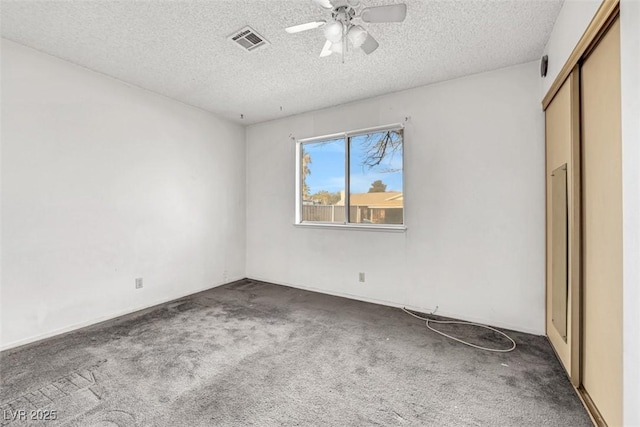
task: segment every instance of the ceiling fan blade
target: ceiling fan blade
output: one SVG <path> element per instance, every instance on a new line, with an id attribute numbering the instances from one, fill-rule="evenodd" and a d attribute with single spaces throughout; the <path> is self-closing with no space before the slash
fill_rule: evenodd
<path id="1" fill-rule="evenodd" d="M 331 0 L 312 0 L 313 2 L 322 7 L 328 9 L 333 9 L 333 4 L 332 6 Z"/>
<path id="2" fill-rule="evenodd" d="M 401 4 L 373 7 L 369 7 L 362 10 L 361 17 L 364 22 L 373 23 L 396 22 L 402 22 L 405 18 L 407 9 L 406 4 L 401 3 Z"/>
<path id="3" fill-rule="evenodd" d="M 328 56 L 332 54 L 332 52 L 331 48 L 332 44 L 331 42 L 327 40 L 325 43 L 320 55 L 321 58 L 324 57 Z"/>
<path id="4" fill-rule="evenodd" d="M 369 33 L 367 37 L 360 47 L 367 55 L 372 53 L 374 51 L 379 47 L 379 44 Z"/>
<path id="5" fill-rule="evenodd" d="M 327 21 L 323 20 L 319 20 L 321 21 L 314 21 L 285 28 L 285 32 L 292 34 L 301 32 L 321 27 L 325 25 Z"/>

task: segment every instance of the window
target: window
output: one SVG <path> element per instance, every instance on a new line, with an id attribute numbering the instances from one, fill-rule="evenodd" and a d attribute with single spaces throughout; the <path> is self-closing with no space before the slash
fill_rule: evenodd
<path id="1" fill-rule="evenodd" d="M 404 224 L 403 177 L 403 127 L 398 125 L 377 128 L 301 140 L 297 144 L 297 223 L 311 225 L 347 225 L 365 227 L 401 228 Z"/>

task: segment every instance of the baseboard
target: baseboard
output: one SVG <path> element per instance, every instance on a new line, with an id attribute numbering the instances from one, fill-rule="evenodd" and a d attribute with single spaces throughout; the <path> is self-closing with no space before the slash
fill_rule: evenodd
<path id="1" fill-rule="evenodd" d="M 392 301 L 384 300 L 358 295 L 305 286 L 298 285 L 261 278 L 254 276 L 248 276 L 246 279 L 304 290 L 366 302 L 392 307 L 399 308 L 404 307 L 412 311 L 423 313 L 433 313 L 436 307 L 423 307 L 406 304 L 402 304 Z M 447 317 L 453 319 L 482 324 L 503 329 L 506 329 L 538 336 L 545 336 L 544 332 L 534 330 L 517 325 L 508 324 L 500 322 L 491 322 L 487 323 L 486 319 L 475 318 L 444 310 L 438 309 L 436 313 L 438 316 Z"/>
<path id="2" fill-rule="evenodd" d="M 110 315 L 95 318 L 52 331 L 2 345 L 0 347 L 0 351 L 4 351 L 35 343 L 39 341 L 115 319 L 125 315 L 131 314 L 215 288 L 246 279 L 252 280 L 314 292 L 397 308 L 405 307 L 410 310 L 423 313 L 432 313 L 436 307 L 424 307 L 407 304 L 400 304 L 396 302 L 340 292 L 276 281 L 255 276 L 240 278 L 209 286 L 155 301 L 145 305 L 120 311 Z M 437 315 L 477 323 L 486 324 L 486 320 L 466 316 L 444 310 L 438 310 Z M 505 324 L 500 322 L 491 322 L 491 326 L 537 335 L 545 335 L 516 325 Z"/>
<path id="3" fill-rule="evenodd" d="M 87 327 L 96 325 L 108 321 L 114 320 L 120 317 L 148 309 L 192 295 L 222 286 L 243 280 L 246 278 L 239 278 L 230 281 L 208 286 L 174 296 L 157 300 L 145 305 L 127 309 L 106 316 L 102 316 L 61 328 L 45 333 L 36 335 L 31 337 L 1 345 L 0 351 L 4 351 L 14 349 L 63 334 Z"/>

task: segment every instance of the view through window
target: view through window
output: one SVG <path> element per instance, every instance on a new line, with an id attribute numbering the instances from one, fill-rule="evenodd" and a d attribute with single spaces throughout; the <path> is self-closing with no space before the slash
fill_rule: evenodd
<path id="1" fill-rule="evenodd" d="M 350 135 L 340 138 L 302 142 L 299 150 L 301 206 L 299 206 L 301 222 L 344 224 L 393 225 L 403 225 L 403 132 L 402 127 Z"/>

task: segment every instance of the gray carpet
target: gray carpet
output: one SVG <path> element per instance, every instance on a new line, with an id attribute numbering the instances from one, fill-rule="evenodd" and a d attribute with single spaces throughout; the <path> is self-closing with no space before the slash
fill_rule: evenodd
<path id="1" fill-rule="evenodd" d="M 509 332 L 519 345 L 514 352 L 499 354 L 485 352 L 451 341 L 426 329 L 423 323 L 396 309 L 269 284 L 241 281 L 104 323 L 0 354 L 0 372 L 2 380 L 0 416 L 20 409 L 56 411 L 57 420 L 44 423 L 2 420 L 2 425 L 129 426 L 237 426 L 320 425 L 343 426 L 367 425 L 400 426 L 591 426 L 591 422 L 544 337 Z M 447 331 L 481 344 L 506 348 L 510 344 L 497 334 L 472 327 L 447 327 Z"/>

